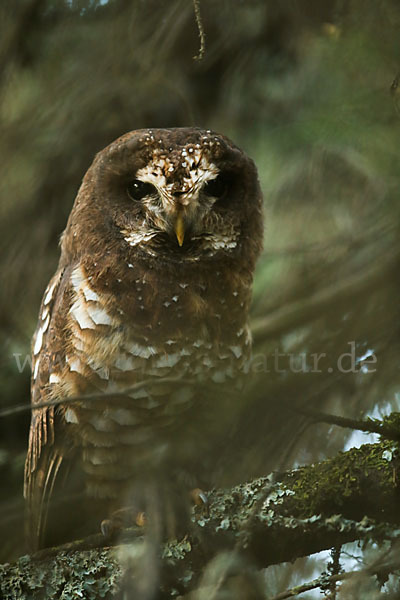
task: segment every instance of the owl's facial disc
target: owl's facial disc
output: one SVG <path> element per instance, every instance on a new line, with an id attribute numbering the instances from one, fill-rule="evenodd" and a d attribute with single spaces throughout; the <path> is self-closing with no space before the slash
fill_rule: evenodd
<path id="1" fill-rule="evenodd" d="M 214 203 L 222 196 L 225 190 L 221 181 L 220 175 L 204 182 L 196 182 L 188 189 L 182 184 L 160 184 L 154 187 L 146 181 L 140 181 L 144 190 L 149 186 L 154 188 L 152 193 L 144 196 L 142 200 L 142 204 L 151 225 L 155 226 L 160 232 L 168 234 L 181 248 L 204 234 L 212 234 L 213 230 L 208 228 L 205 222 L 208 214 L 212 211 Z"/>
<path id="2" fill-rule="evenodd" d="M 149 254 L 154 255 L 155 250 L 160 254 L 192 260 L 202 256 L 213 256 L 218 253 L 232 252 L 237 245 L 240 232 L 239 211 L 229 209 L 233 176 L 223 170 L 213 161 L 211 156 L 199 149 L 187 147 L 174 154 L 167 154 L 161 151 L 154 153 L 151 160 L 145 166 L 138 169 L 126 190 L 128 195 L 135 203 L 143 219 L 138 233 L 136 221 L 131 230 L 121 229 L 125 241 Z"/>

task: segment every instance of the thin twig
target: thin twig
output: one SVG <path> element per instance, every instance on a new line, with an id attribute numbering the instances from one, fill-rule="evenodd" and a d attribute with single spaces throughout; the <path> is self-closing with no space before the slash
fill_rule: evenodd
<path id="1" fill-rule="evenodd" d="M 74 552 L 82 551 L 100 548 L 105 548 L 131 542 L 143 536 L 143 528 L 136 526 L 118 531 L 107 537 L 100 533 L 90 535 L 85 538 L 72 541 L 60 545 L 42 549 L 29 556 L 33 561 L 40 561 L 55 557 L 61 553 Z"/>
<path id="2" fill-rule="evenodd" d="M 18 413 L 32 410 L 36 410 L 48 407 L 69 404 L 77 402 L 89 402 L 96 401 L 107 398 L 125 398 L 132 393 L 148 386 L 155 386 L 166 383 L 194 383 L 194 381 L 189 379 L 169 378 L 167 377 L 156 380 L 144 380 L 130 387 L 117 392 L 108 393 L 100 392 L 96 394 L 80 395 L 60 398 L 43 402 L 32 404 L 23 404 L 12 407 L 8 407 L 4 409 L 0 410 L 0 418 L 13 415 Z"/>
<path id="3" fill-rule="evenodd" d="M 193 0 L 193 4 L 194 8 L 196 22 L 198 29 L 200 40 L 200 46 L 198 54 L 194 56 L 194 60 L 200 61 L 203 59 L 205 51 L 205 33 L 201 15 L 200 10 L 200 0 Z"/>
<path id="4" fill-rule="evenodd" d="M 380 421 L 375 421 L 371 419 L 365 420 L 359 420 L 311 410 L 299 408 L 300 409 L 291 409 L 311 418 L 316 422 L 333 424 L 345 428 L 349 428 L 367 433 L 375 433 L 383 436 L 384 438 L 399 441 L 400 437 L 400 431 L 395 427 L 391 427 Z"/>
<path id="5" fill-rule="evenodd" d="M 268 600 L 286 600 L 287 598 L 291 598 L 307 591 L 315 589 L 319 587 L 324 586 L 328 583 L 332 583 L 351 578 L 353 576 L 361 573 L 361 571 L 353 571 L 351 572 L 345 573 L 337 575 L 333 575 L 329 577 L 325 576 L 320 577 L 314 580 L 296 587 L 290 589 L 284 592 L 277 594 Z"/>
<path id="6" fill-rule="evenodd" d="M 323 575 L 316 579 L 307 583 L 300 585 L 278 594 L 268 600 L 285 600 L 319 587 L 326 587 L 327 584 L 347 580 L 355 577 L 359 577 L 375 575 L 382 572 L 384 573 L 399 569 L 399 560 L 387 563 L 377 564 L 375 563 L 361 570 L 348 572 L 329 576 Z"/>
<path id="7" fill-rule="evenodd" d="M 343 572 L 340 562 L 341 552 L 342 546 L 340 545 L 332 548 L 331 553 L 331 561 L 328 565 L 328 571 L 333 576 L 337 575 Z M 331 600 L 336 600 L 337 596 L 337 586 L 335 581 L 329 582 L 329 596 L 326 596 Z"/>

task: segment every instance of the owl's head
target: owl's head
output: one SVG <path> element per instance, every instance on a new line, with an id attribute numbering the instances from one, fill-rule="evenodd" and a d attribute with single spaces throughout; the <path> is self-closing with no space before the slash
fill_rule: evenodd
<path id="1" fill-rule="evenodd" d="M 223 135 L 195 128 L 139 130 L 125 134 L 98 154 L 86 175 L 72 212 L 66 233 L 72 231 L 76 239 L 87 239 L 92 248 L 120 245 L 137 257 L 155 257 L 173 261 L 193 261 L 241 253 L 245 244 L 260 252 L 262 235 L 261 196 L 256 169 L 252 160 Z"/>

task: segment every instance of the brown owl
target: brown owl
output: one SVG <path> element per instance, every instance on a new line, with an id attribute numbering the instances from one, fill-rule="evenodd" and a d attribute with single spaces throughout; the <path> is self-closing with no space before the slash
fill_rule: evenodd
<path id="1" fill-rule="evenodd" d="M 79 465 L 89 497 L 102 499 L 112 509 L 145 477 L 157 477 L 156 473 L 167 473 L 170 464 L 196 454 L 194 432 L 207 439 L 207 426 L 199 417 L 201 410 L 209 415 L 219 398 L 207 403 L 207 382 L 217 387 L 233 380 L 248 367 L 251 342 L 247 323 L 254 266 L 261 249 L 263 231 L 260 188 L 254 163 L 225 136 L 196 128 L 137 130 L 123 135 L 99 153 L 84 178 L 62 238 L 60 265 L 44 293 L 38 325 L 33 341 L 32 417 L 25 471 L 25 496 L 28 504 L 30 533 L 35 545 L 41 544 L 48 504 L 60 468 L 69 463 Z M 62 400 L 55 405 L 35 408 L 35 404 Z"/>

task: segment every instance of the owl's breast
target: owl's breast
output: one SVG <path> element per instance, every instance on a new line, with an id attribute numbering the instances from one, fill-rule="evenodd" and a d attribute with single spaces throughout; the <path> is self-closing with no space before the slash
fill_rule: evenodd
<path id="1" fill-rule="evenodd" d="M 140 286 L 132 300 L 132 292 L 115 295 L 101 294 L 93 288 L 83 268 L 79 266 L 73 272 L 71 278 L 73 293 L 67 317 L 66 334 L 66 372 L 77 373 L 77 385 L 82 376 L 84 388 L 89 382 L 103 391 L 125 387 L 145 378 L 183 378 L 208 379 L 216 383 L 222 383 L 228 378 L 233 378 L 246 367 L 250 352 L 250 337 L 248 328 L 243 319 L 234 319 L 234 315 L 228 306 L 213 307 L 197 294 L 185 289 L 187 284 L 178 284 L 181 294 L 174 290 L 166 294 L 162 289 L 157 293 L 152 292 L 144 299 L 140 294 L 145 294 Z M 147 304 L 148 319 L 139 319 L 143 301 Z M 224 322 L 229 335 L 221 335 Z M 74 393 L 82 393 L 78 388 Z"/>
<path id="2" fill-rule="evenodd" d="M 108 298 L 93 289 L 82 268 L 78 267 L 72 273 L 72 296 L 66 320 L 66 345 L 65 361 L 61 372 L 51 374 L 52 397 L 67 389 L 69 396 L 88 396 L 87 400 L 65 405 L 63 409 L 64 420 L 76 437 L 77 443 L 83 447 L 84 465 L 95 494 L 106 496 L 115 494 L 114 482 L 124 479 L 141 465 L 155 464 L 163 459 L 173 432 L 178 430 L 185 421 L 187 413 L 196 405 L 204 401 L 207 394 L 207 383 L 234 385 L 247 365 L 250 352 L 250 338 L 246 326 L 239 329 L 228 342 L 213 337 L 213 332 L 204 325 L 196 329 L 181 327 L 160 332 L 155 333 L 147 324 L 126 318 L 126 313 L 115 300 L 111 306 Z M 96 492 L 96 480 L 106 479 Z"/>

